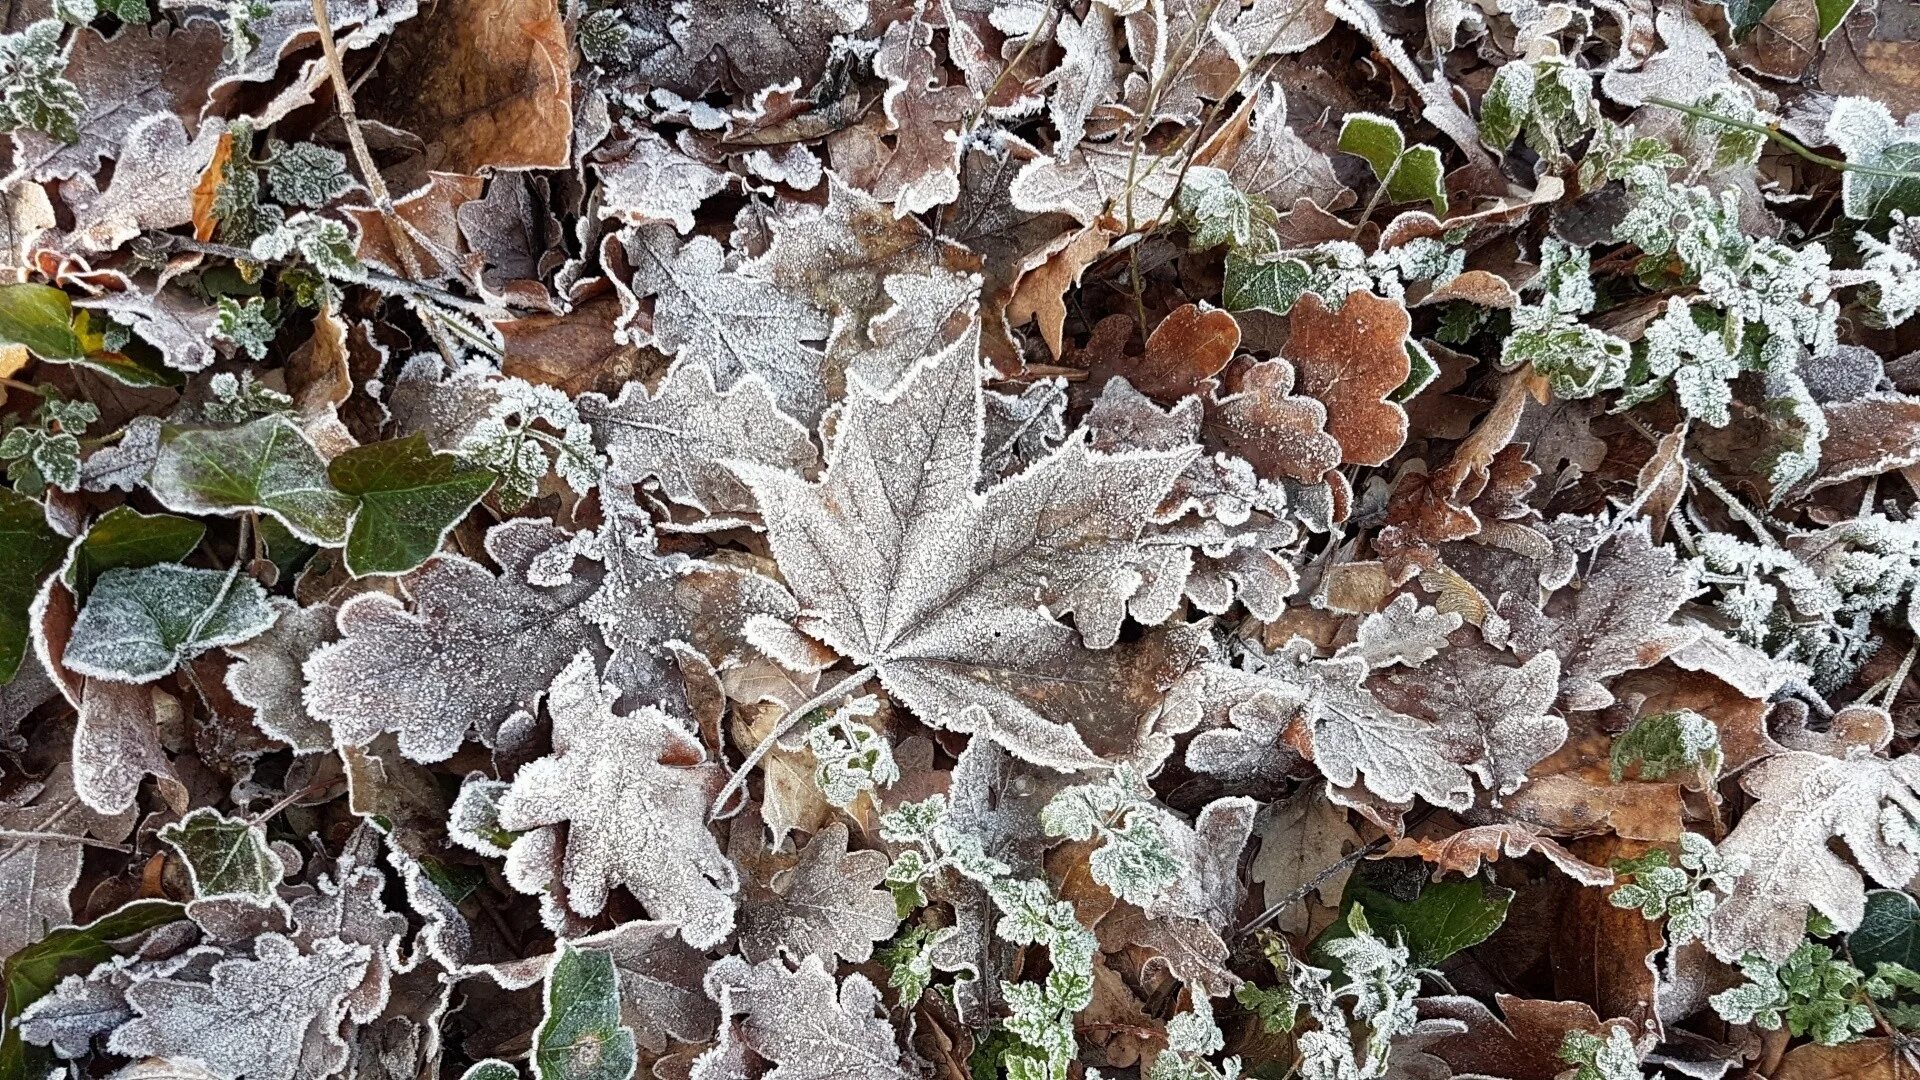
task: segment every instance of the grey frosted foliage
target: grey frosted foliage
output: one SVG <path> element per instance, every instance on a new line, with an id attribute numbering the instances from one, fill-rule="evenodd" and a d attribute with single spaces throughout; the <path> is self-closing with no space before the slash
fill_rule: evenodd
<path id="1" fill-rule="evenodd" d="M 339 637 L 335 624 L 336 607 L 325 603 L 302 607 L 289 600 L 277 597 L 272 603 L 278 615 L 272 627 L 250 641 L 227 648 L 237 661 L 226 669 L 225 681 L 228 690 L 239 703 L 251 709 L 256 726 L 264 733 L 289 745 L 298 754 L 310 754 L 333 748 L 332 729 L 309 714 L 302 697 L 302 666 L 315 650 Z"/>
<path id="2" fill-rule="evenodd" d="M 87 837 L 118 842 L 133 828 L 134 810 L 110 816 L 92 811 L 76 794 L 70 765 L 62 762 L 46 777 L 36 797 L 21 807 L 0 804 L 0 828 L 34 835 L 0 844 L 0 953 L 10 956 L 44 936 L 49 928 L 71 923 L 70 893 L 80 876 L 84 849 L 79 839 Z M 72 843 L 57 838 L 74 836 Z"/>
<path id="3" fill-rule="evenodd" d="M 235 956 L 217 962 L 208 970 L 206 981 L 190 981 L 191 967 L 173 976 L 144 980 L 128 989 L 127 999 L 137 1016 L 113 1032 L 107 1047 L 114 1053 L 135 1058 L 149 1056 L 192 1059 L 223 1080 L 315 1080 L 330 1075 L 344 1063 L 347 1047 L 340 1034 L 346 995 L 361 981 L 368 963 L 369 949 L 328 937 L 306 953 L 285 936 L 267 932 L 253 941 L 254 958 Z"/>
<path id="4" fill-rule="evenodd" d="M 741 953 L 752 962 L 783 953 L 796 957 L 817 956 L 829 962 L 836 957 L 861 963 L 871 957 L 874 944 L 891 936 L 899 922 L 892 892 L 880 886 L 891 860 L 880 851 L 848 851 L 848 830 L 844 823 L 836 822 L 814 835 L 802 850 L 798 864 L 785 874 L 784 889 L 777 886 L 771 895 L 751 892 L 741 909 Z"/>
<path id="5" fill-rule="evenodd" d="M 283 415 L 269 415 L 237 428 L 181 432 L 162 445 L 148 483 L 156 496 L 168 508 L 182 513 L 236 516 L 250 510 L 271 514 L 303 541 L 321 546 L 343 543 L 356 502 L 333 488 L 328 480 L 326 463 L 292 420 Z"/>
<path id="6" fill-rule="evenodd" d="M 311 208 L 321 207 L 353 186 L 344 155 L 337 151 L 308 142 L 279 146 L 268 167 L 268 180 L 274 197 L 284 203 Z"/>
<path id="7" fill-rule="evenodd" d="M 1059 768 L 1084 768 L 1102 763 L 1070 719 L 1087 713 L 1085 702 L 1061 699 L 1064 670 L 1083 662 L 1087 649 L 1113 645 L 1138 575 L 1131 572 L 1141 526 L 1192 456 L 1185 452 L 1102 455 L 1077 440 L 1015 477 L 980 493 L 984 413 L 974 335 L 922 363 L 884 397 L 854 380 L 825 474 L 819 482 L 760 466 L 735 466 L 760 505 L 779 567 L 807 611 L 800 627 L 857 663 L 874 666 L 886 688 L 930 723 L 987 734 L 1023 757 Z M 1074 612 L 1079 633 L 1048 615 Z"/>
<path id="8" fill-rule="evenodd" d="M 122 682 L 147 683 L 172 672 L 181 663 L 212 647 L 242 643 L 269 629 L 276 615 L 259 583 L 244 575 L 172 564 L 137 568 L 115 568 L 102 573 L 78 616 L 65 655 L 65 665 L 80 674 Z"/>
<path id="9" fill-rule="evenodd" d="M 724 939 L 733 930 L 738 873 L 706 827 L 706 811 L 724 782 L 724 774 L 680 723 L 651 705 L 621 716 L 613 711 L 618 689 L 602 683 L 591 655 L 583 651 L 554 680 L 547 701 L 553 721 L 553 753 L 521 768 L 499 805 L 499 825 L 506 830 L 527 833 L 515 839 L 508 855 L 510 875 L 514 862 L 549 844 L 562 846 L 561 873 L 568 905 L 579 914 L 592 917 L 604 910 L 611 888 L 623 886 L 656 918 L 678 921 L 687 944 L 706 948 Z"/>
<path id="10" fill-rule="evenodd" d="M 781 959 L 769 959 L 749 968 L 738 960 L 715 972 L 715 979 L 731 989 L 726 999 L 745 1016 L 738 1022 L 743 1040 L 757 1053 L 777 1064 L 765 1080 L 903 1080 L 913 1074 L 903 1067 L 892 1024 L 885 1020 L 879 991 L 863 974 L 851 974 L 839 985 L 818 957 L 809 956 L 793 971 Z"/>

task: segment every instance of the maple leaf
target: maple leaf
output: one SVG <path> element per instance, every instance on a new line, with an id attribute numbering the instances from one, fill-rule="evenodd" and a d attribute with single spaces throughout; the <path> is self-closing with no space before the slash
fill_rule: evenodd
<path id="1" fill-rule="evenodd" d="M 849 851 L 846 825 L 836 822 L 809 839 L 796 865 L 785 873 L 784 888 L 750 884 L 743 908 L 740 933 L 742 955 L 752 962 L 785 953 L 796 957 L 817 956 L 824 960 L 843 959 L 862 963 L 872 955 L 873 943 L 890 937 L 899 921 L 892 892 L 877 887 L 886 876 L 890 858 L 878 851 Z"/>
<path id="2" fill-rule="evenodd" d="M 548 695 L 554 753 L 522 767 L 500 802 L 499 823 L 506 830 L 525 833 L 509 848 L 509 864 L 531 857 L 536 846 L 563 844 L 560 874 L 569 908 L 588 917 L 603 911 L 611 886 L 624 886 L 656 917 L 678 921 L 687 944 L 703 948 L 723 940 L 733 929 L 737 872 L 706 828 L 706 810 L 725 776 L 679 723 L 650 705 L 623 716 L 614 712 L 618 689 L 602 683 L 591 655 L 582 652 L 556 676 Z"/>
<path id="3" fill-rule="evenodd" d="M 817 956 L 807 956 L 794 971 L 776 957 L 749 967 L 740 962 L 715 971 L 727 991 L 724 1001 L 741 1014 L 740 1033 L 749 1048 L 776 1064 L 766 1080 L 904 1080 L 912 1074 L 904 1067 L 891 1024 L 875 1014 L 883 1008 L 879 992 L 862 974 L 851 974 L 836 988 L 834 976 Z"/>
<path id="4" fill-rule="evenodd" d="M 1112 645 L 1134 580 L 1129 568 L 1146 517 L 1191 458 L 1191 452 L 1095 454 L 1078 438 L 1018 476 L 979 493 L 983 408 L 974 336 L 927 360 L 884 397 L 855 381 L 822 479 L 817 483 L 762 467 L 734 466 L 760 505 L 780 569 L 806 609 L 801 628 L 878 674 L 884 686 L 931 723 L 988 734 L 1019 755 L 1067 770 L 1101 763 L 1080 728 L 1096 731 L 1110 710 L 1094 687 L 1077 685 L 1091 656 L 1076 634 L 1049 614 L 1075 612 L 1088 644 Z"/>
<path id="5" fill-rule="evenodd" d="M 1837 758 L 1807 751 L 1790 751 L 1759 762 L 1741 776 L 1742 787 L 1758 799 L 1719 847 L 1724 856 L 1750 858 L 1751 867 L 1712 915 L 1705 940 L 1716 955 L 1731 962 L 1750 952 L 1779 964 L 1802 942 L 1809 910 L 1818 911 L 1845 932 L 1858 928 L 1866 907 L 1862 872 L 1888 887 L 1901 887 L 1920 870 L 1920 757 L 1909 755 L 1889 760 L 1869 757 Z M 1833 840 L 1844 840 L 1859 869 L 1835 852 Z"/>
<path id="6" fill-rule="evenodd" d="M 347 1046 L 340 1033 L 347 994 L 361 982 L 370 959 L 367 947 L 327 937 L 306 954 L 286 936 L 267 932 L 253 941 L 254 958 L 231 957 L 214 962 L 198 982 L 187 971 L 138 981 L 125 991 L 136 1017 L 114 1031 L 107 1042 L 110 1052 L 133 1057 L 156 1056 L 194 1060 L 226 1080 L 320 1080 L 345 1064 Z"/>

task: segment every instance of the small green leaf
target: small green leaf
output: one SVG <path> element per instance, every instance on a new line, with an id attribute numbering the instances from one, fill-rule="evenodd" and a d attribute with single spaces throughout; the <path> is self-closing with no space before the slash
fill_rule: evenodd
<path id="1" fill-rule="evenodd" d="M 1444 218 L 1448 212 L 1448 202 L 1445 190 L 1443 161 L 1437 148 L 1422 144 L 1409 149 L 1400 159 L 1398 165 L 1386 184 L 1388 197 L 1396 203 L 1427 201 L 1432 205 L 1437 216 Z"/>
<path id="2" fill-rule="evenodd" d="M 44 1048 L 24 1045 L 14 1023 L 23 1011 L 50 992 L 63 975 L 87 971 L 114 954 L 109 944 L 185 917 L 185 905 L 165 900 L 135 900 L 85 926 L 57 929 L 6 959 L 4 967 L 5 1000 L 0 1026 L 6 1032 L 0 1042 L 0 1080 L 29 1080 L 47 1076 L 52 1055 Z"/>
<path id="3" fill-rule="evenodd" d="M 1357 875 L 1350 879 L 1343 898 L 1343 912 L 1362 907 L 1377 936 L 1391 943 L 1398 935 L 1409 950 L 1411 960 L 1416 967 L 1431 968 L 1463 950 L 1485 941 L 1503 924 L 1515 892 L 1474 879 L 1425 884 L 1416 898 L 1408 901 L 1372 887 Z M 1344 917 L 1328 928 L 1312 945 L 1313 955 L 1326 960 L 1325 945 L 1353 935 Z"/>
<path id="4" fill-rule="evenodd" d="M 1337 145 L 1341 151 L 1354 154 L 1367 160 L 1372 168 L 1376 178 L 1384 182 L 1406 150 L 1405 139 L 1398 126 L 1392 119 L 1368 112 L 1355 112 L 1345 117 Z"/>
<path id="5" fill-rule="evenodd" d="M 232 895 L 269 899 L 277 895 L 277 887 L 285 873 L 284 863 L 268 844 L 264 830 L 245 821 L 227 816 L 204 806 L 189 813 L 183 820 L 160 829 L 158 837 L 176 850 L 187 867 L 197 898 Z"/>
<path id="6" fill-rule="evenodd" d="M 6 488 L 0 488 L 0 686 L 13 681 L 30 642 L 30 608 L 45 578 L 58 568 L 68 544 L 47 524 L 41 502 Z"/>
<path id="7" fill-rule="evenodd" d="M 1438 365 L 1423 345 L 1410 338 L 1403 343 L 1410 362 L 1409 377 L 1388 397 L 1391 401 L 1402 403 L 1410 400 L 1432 383 L 1439 373 Z"/>
<path id="8" fill-rule="evenodd" d="M 302 541 L 335 547 L 345 541 L 355 501 L 336 490 L 328 480 L 326 463 L 291 420 L 282 415 L 270 415 L 234 429 L 180 431 L 163 445 L 148 482 L 156 495 L 168 508 L 187 513 L 236 515 L 250 510 L 272 514 Z"/>
<path id="9" fill-rule="evenodd" d="M 519 1080 L 519 1074 L 515 1066 L 508 1062 L 495 1058 L 488 1058 L 472 1064 L 462 1075 L 462 1080 Z"/>
<path id="10" fill-rule="evenodd" d="M 27 283 L 0 286 L 0 341 L 21 344 L 42 360 L 71 361 L 85 358 L 86 350 L 80 336 L 74 331 L 71 299 L 63 290 L 49 286 Z"/>
<path id="11" fill-rule="evenodd" d="M 1482 143 L 1497 152 L 1504 153 L 1518 137 L 1531 107 L 1536 81 L 1532 65 L 1523 59 L 1505 64 L 1497 73 L 1482 99 L 1479 130 Z"/>
<path id="12" fill-rule="evenodd" d="M 1301 260 L 1287 257 L 1256 259 L 1233 252 L 1226 257 L 1222 301 L 1223 307 L 1233 311 L 1260 309 L 1282 314 L 1287 313 L 1312 283 L 1312 272 Z"/>
<path id="13" fill-rule="evenodd" d="M 1872 971 L 1877 964 L 1884 962 L 1896 963 L 1913 970 L 1920 970 L 1920 904 L 1910 895 L 1899 890 L 1878 889 L 1867 892 L 1865 912 L 1859 927 L 1847 939 L 1848 949 L 1855 964 L 1864 970 Z"/>
<path id="14" fill-rule="evenodd" d="M 1818 37 L 1824 40 L 1843 24 L 1858 0 L 1814 0 L 1818 19 Z"/>
<path id="15" fill-rule="evenodd" d="M 64 659 L 68 667 L 81 674 L 122 682 L 143 683 L 165 676 L 185 660 L 215 646 L 242 643 L 267 629 L 276 617 L 263 588 L 252 578 L 227 572 L 164 563 L 147 567 L 107 569 L 99 576 L 74 625 Z"/>
<path id="16" fill-rule="evenodd" d="M 455 455 L 431 451 L 423 435 L 416 434 L 404 439 L 375 443 L 347 450 L 329 464 L 328 477 L 338 490 L 361 501 L 346 542 L 346 566 L 355 577 L 403 573 L 419 566 L 438 549 L 447 534 L 472 508 L 494 484 L 494 475 L 485 469 L 462 469 Z"/>
<path id="17" fill-rule="evenodd" d="M 124 505 L 113 509 L 94 523 L 76 549 L 67 569 L 66 582 L 83 601 L 100 574 L 112 568 L 138 568 L 180 561 L 198 545 L 205 533 L 205 527 L 199 522 L 169 514 L 145 515 Z"/>
<path id="18" fill-rule="evenodd" d="M 533 1062 L 536 1080 L 625 1080 L 633 1075 L 637 1064 L 634 1032 L 621 1023 L 619 980 L 610 954 L 598 950 L 577 948 L 563 940 L 545 986 L 546 1016 L 534 1037 Z"/>

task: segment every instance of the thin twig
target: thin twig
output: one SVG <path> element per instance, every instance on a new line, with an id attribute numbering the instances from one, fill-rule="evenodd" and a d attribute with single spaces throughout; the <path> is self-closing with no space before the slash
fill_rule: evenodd
<path id="1" fill-rule="evenodd" d="M 1288 908 L 1304 899 L 1307 895 L 1341 872 L 1354 866 L 1369 856 L 1386 848 L 1391 842 L 1391 838 L 1383 836 L 1365 845 L 1316 873 L 1315 876 L 1269 907 L 1236 931 L 1236 937 L 1241 937 L 1259 930 Z"/>
<path id="2" fill-rule="evenodd" d="M 773 750 L 779 738 L 806 716 L 830 702 L 848 694 L 876 675 L 873 665 L 867 665 L 797 707 L 790 710 L 775 723 L 771 731 L 753 749 L 714 801 L 712 814 L 718 815 L 721 810 L 744 785 L 755 767 Z"/>
<path id="3" fill-rule="evenodd" d="M 13 840 L 28 842 L 52 842 L 67 843 L 109 850 L 124 854 L 131 854 L 134 849 L 125 845 L 83 836 L 30 830 L 20 830 L 0 828 L 0 839 Z"/>

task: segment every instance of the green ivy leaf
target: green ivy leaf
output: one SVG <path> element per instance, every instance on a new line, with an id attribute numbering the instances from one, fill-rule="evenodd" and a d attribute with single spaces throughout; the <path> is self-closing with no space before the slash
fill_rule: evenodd
<path id="1" fill-rule="evenodd" d="M 1371 113 L 1349 113 L 1344 121 L 1338 143 L 1340 151 L 1354 154 L 1367 160 L 1389 199 L 1396 203 L 1429 201 L 1441 218 L 1447 213 L 1443 163 L 1438 149 L 1423 144 L 1408 148 L 1397 124 L 1391 119 Z"/>
<path id="2" fill-rule="evenodd" d="M 1331 958 L 1325 948 L 1330 942 L 1353 936 L 1344 914 L 1359 905 L 1379 938 L 1392 943 L 1397 934 L 1407 947 L 1414 966 L 1431 969 L 1452 956 L 1489 938 L 1504 922 L 1515 891 L 1473 879 L 1425 884 L 1416 898 L 1408 901 L 1369 885 L 1357 875 L 1350 879 L 1343 898 L 1343 916 L 1313 943 L 1314 962 L 1324 967 Z"/>
<path id="3" fill-rule="evenodd" d="M 329 465 L 328 477 L 336 489 L 361 501 L 346 542 L 346 566 L 355 577 L 403 573 L 421 565 L 494 484 L 494 474 L 484 469 L 462 469 L 455 455 L 431 451 L 423 434 L 416 434 L 404 439 L 375 443 L 345 451 Z"/>
<path id="4" fill-rule="evenodd" d="M 1312 271 L 1300 260 L 1286 257 L 1258 259 L 1232 252 L 1226 258 L 1222 302 L 1225 308 L 1235 311 L 1259 309 L 1286 314 L 1312 282 Z"/>
<path id="5" fill-rule="evenodd" d="M 0 1018 L 5 1037 L 0 1039 L 0 1080 L 25 1080 L 47 1076 L 52 1056 L 46 1048 L 25 1045 L 14 1022 L 26 1008 L 49 993 L 63 975 L 86 971 L 115 954 L 108 944 L 183 918 L 185 906 L 171 901 L 152 899 L 133 901 L 87 925 L 57 929 L 6 959 L 4 967 L 4 1013 Z"/>
<path id="6" fill-rule="evenodd" d="M 23 345 L 38 358 L 51 361 L 72 361 L 84 358 L 87 350 L 73 326 L 73 310 L 70 297 L 62 290 L 50 286 L 28 283 L 0 286 L 0 341 Z"/>
<path id="7" fill-rule="evenodd" d="M 215 646 L 242 643 L 267 629 L 276 617 L 263 588 L 248 576 L 165 563 L 136 569 L 116 568 L 101 573 L 75 623 L 65 655 L 66 666 L 81 674 L 123 682 L 144 683 L 165 676 L 185 660 Z"/>
<path id="8" fill-rule="evenodd" d="M 1857 3 L 1857 0 L 1815 0 L 1818 23 L 1817 30 L 1819 38 L 1823 41 L 1842 25 Z"/>
<path id="9" fill-rule="evenodd" d="M 563 941 L 545 985 L 546 1016 L 534 1037 L 533 1062 L 536 1080 L 625 1080 L 633 1075 L 637 1065 L 634 1033 L 621 1023 L 619 980 L 610 954 L 599 950 L 579 949 Z"/>
<path id="10" fill-rule="evenodd" d="M 345 541 L 355 501 L 334 489 L 328 478 L 326 462 L 288 417 L 273 414 L 233 429 L 180 431 L 163 445 L 148 482 L 156 495 L 168 508 L 186 513 L 234 515 L 251 510 L 271 514 L 304 542 L 336 547 Z"/>
<path id="11" fill-rule="evenodd" d="M 1877 889 L 1867 892 L 1865 912 L 1859 927 L 1847 939 L 1848 949 L 1856 966 L 1869 971 L 1882 962 L 1895 963 L 1912 970 L 1920 970 L 1920 904 L 1910 895 L 1900 890 Z"/>
<path id="12" fill-rule="evenodd" d="M 183 820 L 160 829 L 158 837 L 177 851 L 188 869 L 197 898 L 237 895 L 268 899 L 277 895 L 277 887 L 285 873 L 284 863 L 268 844 L 264 829 L 204 806 L 189 813 Z"/>
<path id="13" fill-rule="evenodd" d="M 44 580 L 58 568 L 68 544 L 47 524 L 40 502 L 6 488 L 0 488 L 0 686 L 13 681 L 30 641 L 30 607 Z"/>
<path id="14" fill-rule="evenodd" d="M 122 505 L 115 508 L 95 522 L 75 550 L 66 570 L 65 583 L 84 601 L 100 574 L 114 568 L 138 568 L 180 561 L 198 545 L 205 533 L 205 526 L 196 521 L 164 513 L 149 516 Z"/>

